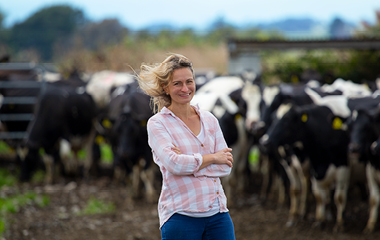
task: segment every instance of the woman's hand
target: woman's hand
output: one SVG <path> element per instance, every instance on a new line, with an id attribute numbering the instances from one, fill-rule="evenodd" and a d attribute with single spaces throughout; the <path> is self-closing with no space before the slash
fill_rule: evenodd
<path id="1" fill-rule="evenodd" d="M 233 150 L 230 148 L 225 148 L 218 152 L 214 153 L 215 157 L 214 162 L 216 164 L 226 164 L 230 167 L 232 167 L 233 163 L 233 156 L 231 152 Z"/>
<path id="2" fill-rule="evenodd" d="M 171 150 L 175 152 L 176 154 L 180 155 L 181 153 L 180 149 L 175 145 L 173 143 L 174 147 L 171 147 Z"/>

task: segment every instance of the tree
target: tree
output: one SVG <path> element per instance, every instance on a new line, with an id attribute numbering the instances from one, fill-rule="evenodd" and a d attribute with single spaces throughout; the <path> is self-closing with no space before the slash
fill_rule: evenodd
<path id="1" fill-rule="evenodd" d="M 87 24 L 76 34 L 77 41 L 81 42 L 84 48 L 91 50 L 98 50 L 104 46 L 115 45 L 119 43 L 124 39 L 128 32 L 127 28 L 121 25 L 118 19 L 106 19 L 100 22 L 94 22 Z"/>
<path id="2" fill-rule="evenodd" d="M 58 40 L 69 39 L 77 29 L 85 23 L 85 18 L 83 12 L 80 10 L 71 8 L 70 6 L 64 5 L 56 5 L 58 6 L 47 7 L 37 12 L 23 22 L 15 24 L 12 29 L 10 38 L 13 47 L 16 51 L 34 49 L 40 53 L 42 60 L 51 60 L 53 55 L 53 45 Z"/>
<path id="3" fill-rule="evenodd" d="M 9 54 L 9 47 L 7 46 L 9 42 L 9 30 L 5 28 L 4 23 L 5 16 L 0 9 L 0 58 L 4 56 Z"/>

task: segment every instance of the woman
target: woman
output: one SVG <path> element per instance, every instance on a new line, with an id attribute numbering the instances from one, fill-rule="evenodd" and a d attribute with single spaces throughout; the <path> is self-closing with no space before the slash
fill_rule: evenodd
<path id="1" fill-rule="evenodd" d="M 196 89 L 192 64 L 188 58 L 178 54 L 173 54 L 157 65 L 150 66 L 142 64 L 139 76 L 139 84 L 142 90 L 153 98 L 155 115 L 149 119 L 147 126 L 149 144 L 152 150 L 154 161 L 159 167 L 163 177 L 162 188 L 158 206 L 162 239 L 179 239 L 183 240 L 210 239 L 227 240 L 235 239 L 233 224 L 227 209 L 227 201 L 221 184 L 220 177 L 227 176 L 231 171 L 233 160 L 231 149 L 227 147 L 217 119 L 209 112 L 200 110 L 198 106 L 190 105 Z"/>

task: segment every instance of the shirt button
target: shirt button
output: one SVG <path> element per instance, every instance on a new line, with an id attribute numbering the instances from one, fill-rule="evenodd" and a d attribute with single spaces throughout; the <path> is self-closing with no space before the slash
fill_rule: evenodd
<path id="1" fill-rule="evenodd" d="M 214 178 L 214 182 L 216 182 L 216 180 Z"/>
<path id="2" fill-rule="evenodd" d="M 219 192 L 216 193 L 219 194 Z"/>
<path id="3" fill-rule="evenodd" d="M 203 143 L 202 145 L 201 143 L 201 147 L 204 147 Z"/>

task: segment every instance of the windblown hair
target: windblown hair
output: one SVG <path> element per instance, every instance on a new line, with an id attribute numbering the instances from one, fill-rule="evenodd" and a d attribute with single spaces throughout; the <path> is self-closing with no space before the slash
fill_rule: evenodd
<path id="1" fill-rule="evenodd" d="M 188 67 L 192 72 L 194 78 L 194 73 L 192 63 L 189 59 L 182 55 L 178 54 L 173 54 L 168 57 L 161 63 L 150 65 L 142 64 L 140 68 L 140 73 L 138 77 L 137 77 L 140 88 L 148 95 L 152 97 L 154 114 L 160 111 L 164 106 L 166 107 L 170 106 L 171 102 L 171 97 L 164 92 L 164 87 L 168 86 L 172 79 L 172 75 L 174 70 Z"/>

